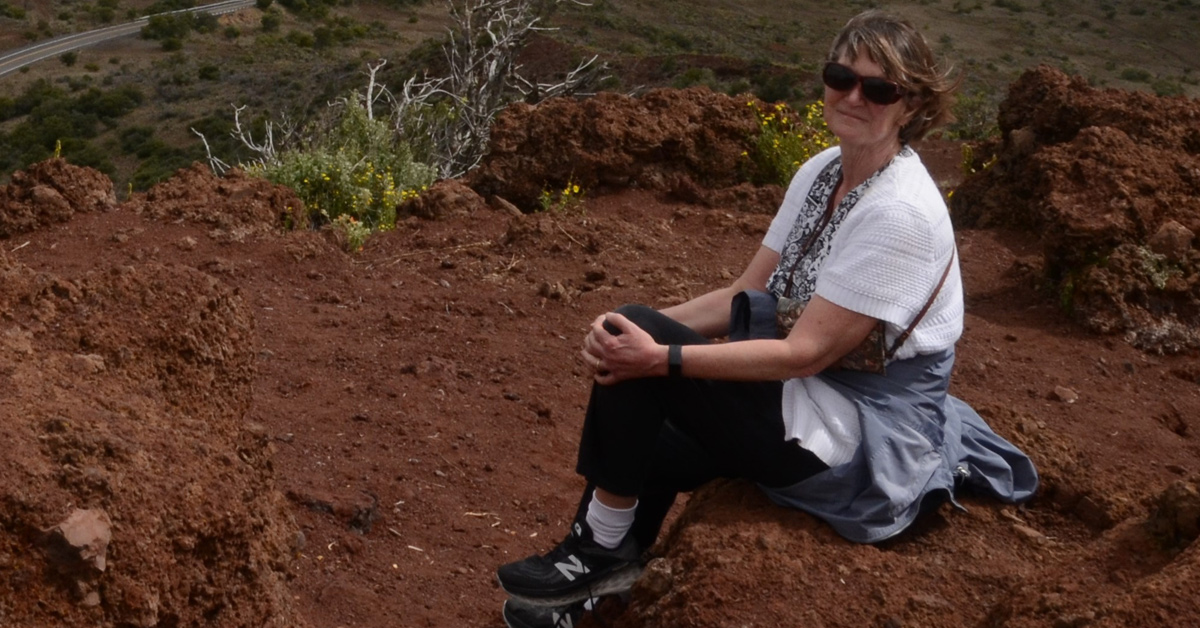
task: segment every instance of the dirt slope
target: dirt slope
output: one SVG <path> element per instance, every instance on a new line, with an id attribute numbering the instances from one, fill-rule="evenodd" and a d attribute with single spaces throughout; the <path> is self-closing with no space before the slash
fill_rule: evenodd
<path id="1" fill-rule="evenodd" d="M 501 597 L 492 575 L 497 564 L 552 546 L 565 532 L 581 484 L 570 469 L 590 380 L 577 357 L 582 332 L 594 315 L 625 302 L 674 304 L 734 278 L 760 242 L 771 216 L 716 206 L 702 176 L 689 175 L 701 196 L 685 202 L 666 177 L 588 197 L 577 212 L 520 216 L 488 207 L 458 186 L 439 197 L 458 200 L 373 238 L 361 253 L 346 255 L 327 234 L 277 229 L 279 215 L 297 208 L 287 192 L 237 176 L 220 180 L 197 167 L 128 202 L 108 209 L 30 205 L 31 188 L 4 188 L 0 225 L 12 225 L 0 244 L 0 427 L 7 450 L 0 460 L 0 575 L 12 585 L 0 597 L 0 625 L 263 626 L 498 626 Z M 1043 247 L 1029 232 L 1007 225 L 959 230 L 968 315 L 952 389 L 1033 456 L 1045 478 L 1042 493 L 1023 509 L 965 497 L 966 513 L 943 507 L 901 538 L 880 546 L 852 546 L 806 515 L 773 507 L 747 484 L 717 483 L 694 496 L 663 540 L 628 609 L 604 609 L 617 626 L 1147 626 L 1200 624 L 1197 596 L 1200 453 L 1192 424 L 1200 409 L 1200 373 L 1193 354 L 1153 355 L 1077 326 L 1042 289 Z M 50 181 L 30 177 L 65 198 L 105 198 L 91 173 L 54 162 Z M 958 146 L 929 144 L 918 147 L 944 184 L 957 185 Z M 92 514 L 86 527 L 68 519 L 78 508 Z M 562 154 L 544 143 L 537 148 L 548 162 Z"/>

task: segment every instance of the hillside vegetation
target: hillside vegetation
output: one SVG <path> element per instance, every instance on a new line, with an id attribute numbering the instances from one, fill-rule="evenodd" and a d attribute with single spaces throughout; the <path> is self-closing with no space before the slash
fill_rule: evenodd
<path id="1" fill-rule="evenodd" d="M 6 96 L 0 97 L 0 176 L 52 155 L 60 141 L 63 155 L 74 163 L 95 166 L 114 178 L 119 193 L 146 188 L 205 154 L 194 128 L 207 135 L 217 155 L 234 164 L 248 155 L 229 136 L 234 105 L 247 105 L 246 115 L 260 123 L 285 116 L 297 121 L 311 120 L 330 101 L 364 85 L 366 62 L 385 57 L 391 62 L 384 78 L 393 88 L 413 73 L 438 70 L 441 40 L 449 23 L 448 4 L 439 0 L 264 0 L 255 7 L 214 20 L 156 21 L 143 38 L 130 38 L 45 61 L 3 78 Z M 995 108 L 1010 83 L 1025 69 L 1044 63 L 1084 77 L 1094 85 L 1200 97 L 1200 46 L 1192 36 L 1200 22 L 1200 3 L 1195 0 L 1110 1 L 958 0 L 823 3 L 807 0 L 743 3 L 726 0 L 596 0 L 585 6 L 562 2 L 544 25 L 555 28 L 534 40 L 526 69 L 545 81 L 570 68 L 573 62 L 598 53 L 611 69 L 601 88 L 632 93 L 649 87 L 705 85 L 730 94 L 751 92 L 767 101 L 803 105 L 820 93 L 812 73 L 837 28 L 853 13 L 876 5 L 911 18 L 965 75 L 959 125 L 950 131 L 954 137 L 975 138 L 994 132 Z M 49 2 L 8 1 L 0 3 L 0 48 L 12 49 L 62 34 L 87 30 L 149 14 L 203 3 L 190 0 L 53 0 Z"/>

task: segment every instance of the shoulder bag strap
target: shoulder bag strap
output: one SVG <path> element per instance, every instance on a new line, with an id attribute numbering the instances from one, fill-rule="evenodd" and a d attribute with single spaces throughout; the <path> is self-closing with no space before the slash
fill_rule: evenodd
<path id="1" fill-rule="evenodd" d="M 841 183 L 842 179 L 840 173 L 833 189 L 830 193 L 826 206 L 819 223 L 803 244 L 795 259 L 789 272 L 786 285 L 782 296 L 786 297 L 791 295 L 796 271 L 800 262 L 807 254 L 820 234 L 831 221 L 836 206 L 833 202 L 837 188 Z"/>
<path id="2" fill-rule="evenodd" d="M 938 283 L 933 292 L 917 315 L 904 332 L 897 337 L 885 355 L 886 359 L 891 359 L 899 348 L 907 339 L 915 329 L 918 324 L 929 310 L 944 284 L 955 260 L 957 252 L 956 247 L 952 252 L 951 258 L 947 264 Z"/>

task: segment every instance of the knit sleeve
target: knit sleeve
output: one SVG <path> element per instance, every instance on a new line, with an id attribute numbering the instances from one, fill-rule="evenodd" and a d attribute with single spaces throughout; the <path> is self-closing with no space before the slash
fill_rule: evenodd
<path id="1" fill-rule="evenodd" d="M 908 325 L 932 294 L 945 262 L 938 249 L 949 249 L 941 245 L 925 213 L 918 208 L 899 201 L 871 203 L 864 199 L 850 213 L 838 230 L 825 263 L 818 274 L 815 293 L 842 307 L 885 321 L 902 328 Z"/>

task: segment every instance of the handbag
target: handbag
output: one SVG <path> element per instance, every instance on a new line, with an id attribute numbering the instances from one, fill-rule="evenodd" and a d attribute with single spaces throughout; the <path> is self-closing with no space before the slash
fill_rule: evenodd
<path id="1" fill-rule="evenodd" d="M 864 340 L 853 348 L 835 364 L 835 368 L 885 374 L 885 365 L 914 328 L 920 317 L 919 316 L 890 349 L 885 346 L 884 323 L 878 319 Z M 785 338 L 790 332 L 803 311 L 806 303 L 786 297 L 779 297 L 776 304 L 775 315 L 777 333 L 779 338 Z"/>

